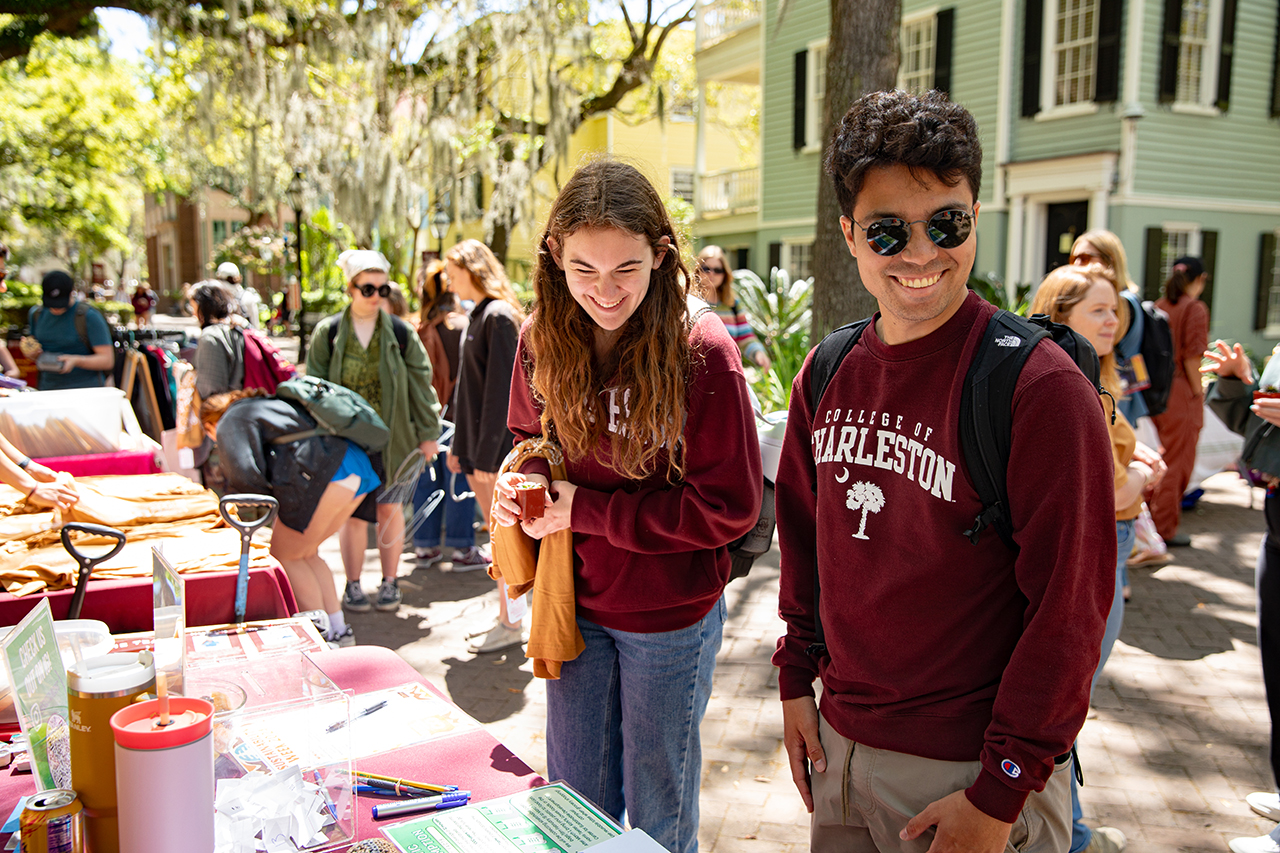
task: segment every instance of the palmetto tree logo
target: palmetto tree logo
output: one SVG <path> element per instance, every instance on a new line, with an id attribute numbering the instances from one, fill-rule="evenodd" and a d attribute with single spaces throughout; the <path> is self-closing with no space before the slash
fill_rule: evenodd
<path id="1" fill-rule="evenodd" d="M 870 539 L 864 533 L 868 512 L 877 513 L 884 507 L 885 501 L 884 495 L 881 489 L 872 483 L 860 481 L 853 484 L 847 492 L 846 506 L 853 511 L 861 510 L 862 514 L 860 526 L 857 532 L 851 535 L 855 538 Z"/>

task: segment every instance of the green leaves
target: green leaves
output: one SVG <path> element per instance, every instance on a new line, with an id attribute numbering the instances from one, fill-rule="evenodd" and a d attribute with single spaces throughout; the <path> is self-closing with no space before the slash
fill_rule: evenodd
<path id="1" fill-rule="evenodd" d="M 787 408 L 792 383 L 809 351 L 812 308 L 813 278 L 791 281 L 787 270 L 772 268 L 768 285 L 753 272 L 745 269 L 734 271 L 734 292 L 757 336 L 765 347 L 772 363 L 770 371 L 762 371 L 752 384 L 766 411 L 778 411 Z"/>

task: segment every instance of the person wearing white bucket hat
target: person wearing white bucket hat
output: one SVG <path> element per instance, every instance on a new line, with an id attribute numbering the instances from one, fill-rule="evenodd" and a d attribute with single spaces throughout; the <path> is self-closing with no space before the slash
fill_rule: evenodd
<path id="1" fill-rule="evenodd" d="M 381 310 L 381 302 L 390 292 L 388 260 L 378 251 L 349 249 L 340 255 L 337 262 L 347 281 L 351 304 L 339 314 L 320 320 L 311 336 L 307 359 L 307 375 L 323 378 L 350 389 L 366 398 L 389 427 L 390 438 L 386 449 L 369 457 L 384 485 L 415 449 L 420 450 L 429 464 L 436 455 L 440 426 L 440 407 L 432 386 L 432 365 L 420 340 L 408 323 Z M 404 540 L 403 495 L 384 486 L 369 495 L 338 534 L 347 582 L 341 605 L 350 612 L 395 611 L 402 600 L 396 577 Z M 374 603 L 362 590 L 360 579 L 369 521 L 377 521 L 382 581 Z"/>

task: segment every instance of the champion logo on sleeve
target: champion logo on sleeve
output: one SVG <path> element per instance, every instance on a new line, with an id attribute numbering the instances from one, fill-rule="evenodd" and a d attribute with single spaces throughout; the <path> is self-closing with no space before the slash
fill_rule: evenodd
<path id="1" fill-rule="evenodd" d="M 1004 759 L 1000 765 L 1003 772 L 1012 779 L 1018 778 L 1022 774 L 1022 769 L 1013 761 L 1009 759 Z"/>

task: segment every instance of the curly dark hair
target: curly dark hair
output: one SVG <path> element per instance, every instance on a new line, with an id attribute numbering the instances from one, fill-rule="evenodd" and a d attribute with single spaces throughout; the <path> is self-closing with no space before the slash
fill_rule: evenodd
<path id="1" fill-rule="evenodd" d="M 927 170 L 949 186 L 957 186 L 962 179 L 967 181 L 976 200 L 981 182 L 982 153 L 977 123 L 965 108 L 950 101 L 944 93 L 935 90 L 919 96 L 899 90 L 871 92 L 856 101 L 839 122 L 824 157 L 824 171 L 833 179 L 841 212 L 851 218 L 856 198 L 868 170 L 877 166 L 906 165 L 917 178 L 919 170 Z"/>
<path id="2" fill-rule="evenodd" d="M 198 320 L 203 328 L 225 319 L 232 313 L 235 301 L 232 293 L 222 281 L 211 279 L 198 282 L 191 291 L 190 298 L 195 304 Z"/>

